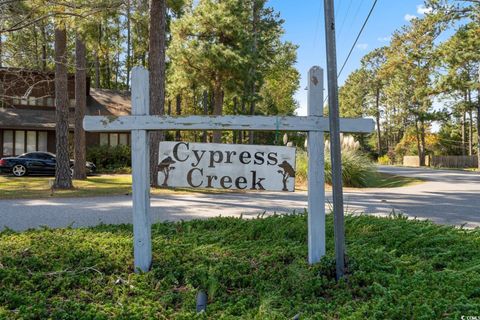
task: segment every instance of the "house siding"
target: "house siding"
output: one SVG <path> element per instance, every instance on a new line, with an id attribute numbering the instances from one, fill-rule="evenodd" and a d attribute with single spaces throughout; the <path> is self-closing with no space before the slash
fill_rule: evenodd
<path id="1" fill-rule="evenodd" d="M 54 99 L 55 95 L 54 73 L 10 68 L 0 68 L 0 84 L 3 89 L 2 93 L 6 96 L 0 96 L 0 157 L 11 156 L 4 154 L 4 130 L 25 131 L 25 146 L 27 143 L 27 131 L 40 131 L 47 132 L 47 151 L 52 153 L 56 152 L 55 113 Z M 130 94 L 126 92 L 104 89 L 90 89 L 90 78 L 87 76 L 86 96 L 87 94 L 87 115 L 130 115 Z M 70 101 L 69 125 L 69 142 L 73 150 L 73 129 L 75 105 L 74 101 L 75 79 L 73 74 L 68 74 L 68 93 Z M 100 133 L 86 132 L 86 149 L 100 144 Z M 13 153 L 19 153 L 15 151 L 15 141 L 13 141 Z M 28 98 L 23 97 L 28 90 Z M 39 143 L 37 133 L 37 149 Z"/>

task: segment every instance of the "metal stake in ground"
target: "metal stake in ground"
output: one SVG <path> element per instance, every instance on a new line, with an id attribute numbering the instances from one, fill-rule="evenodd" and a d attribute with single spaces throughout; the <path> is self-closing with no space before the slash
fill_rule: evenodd
<path id="1" fill-rule="evenodd" d="M 329 109 L 330 137 L 331 149 L 332 184 L 334 221 L 335 251 L 336 261 L 336 274 L 337 280 L 344 276 L 345 270 L 345 243 L 344 220 L 341 155 L 340 132 L 338 101 L 337 66 L 336 55 L 335 30 L 334 7 L 333 0 L 324 0 L 325 23 L 327 58 L 328 97 Z"/>

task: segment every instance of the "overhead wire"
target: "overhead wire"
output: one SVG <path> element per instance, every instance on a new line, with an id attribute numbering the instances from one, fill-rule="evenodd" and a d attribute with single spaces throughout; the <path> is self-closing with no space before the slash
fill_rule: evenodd
<path id="1" fill-rule="evenodd" d="M 317 19 L 316 20 L 315 31 L 313 43 L 313 48 L 315 49 L 318 33 L 320 21 L 321 14 L 322 8 L 321 4 L 320 7 L 318 11 Z"/>
<path id="2" fill-rule="evenodd" d="M 344 26 L 347 18 L 349 14 L 350 10 L 352 6 L 353 0 L 350 0 L 349 4 L 348 4 L 346 12 L 340 25 L 338 36 L 338 38 L 341 38 L 342 33 L 343 29 Z"/>
<path id="3" fill-rule="evenodd" d="M 349 52 L 341 67 L 339 72 L 337 74 L 337 78 L 340 76 L 350 57 L 359 39 L 362 34 L 365 27 L 368 22 L 375 7 L 378 1 L 379 0 L 374 0 L 374 1 L 371 8 L 370 8 L 369 12 L 362 25 L 362 26 L 359 31 L 354 42 L 351 47 Z M 324 100 L 324 104 L 327 100 L 328 98 L 328 94 L 327 96 Z"/>
<path id="4" fill-rule="evenodd" d="M 338 73 L 337 78 L 341 74 L 353 51 L 365 27 L 376 5 L 378 1 L 379 0 L 374 0 L 374 2 L 357 36 L 345 60 L 339 72 Z"/>

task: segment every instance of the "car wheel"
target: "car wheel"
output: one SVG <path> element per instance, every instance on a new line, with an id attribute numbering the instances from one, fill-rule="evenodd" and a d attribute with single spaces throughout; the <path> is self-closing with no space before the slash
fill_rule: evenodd
<path id="1" fill-rule="evenodd" d="M 12 168 L 12 172 L 14 176 L 18 177 L 22 177 L 22 176 L 26 175 L 27 171 L 26 167 L 24 165 L 18 164 Z"/>

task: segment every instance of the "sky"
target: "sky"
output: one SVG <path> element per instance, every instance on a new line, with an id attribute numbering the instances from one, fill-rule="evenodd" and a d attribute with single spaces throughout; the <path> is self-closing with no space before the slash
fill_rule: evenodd
<path id="1" fill-rule="evenodd" d="M 317 65 L 324 69 L 325 82 L 325 88 L 327 87 L 326 76 L 326 54 L 324 24 L 324 13 L 323 0 L 269 0 L 268 5 L 274 8 L 285 21 L 284 26 L 285 31 L 284 40 L 289 41 L 299 46 L 297 53 L 297 62 L 296 66 L 301 75 L 300 88 L 296 94 L 296 99 L 299 103 L 298 115 L 306 115 L 306 76 L 310 67 Z M 379 0 L 354 50 L 338 80 L 340 87 L 349 74 L 360 66 L 360 60 L 365 54 L 374 49 L 389 44 L 390 38 L 394 31 L 409 23 L 410 19 L 422 16 L 426 11 L 422 0 Z M 338 71 L 342 66 L 355 39 L 372 6 L 374 0 L 335 0 L 335 7 Z"/>

